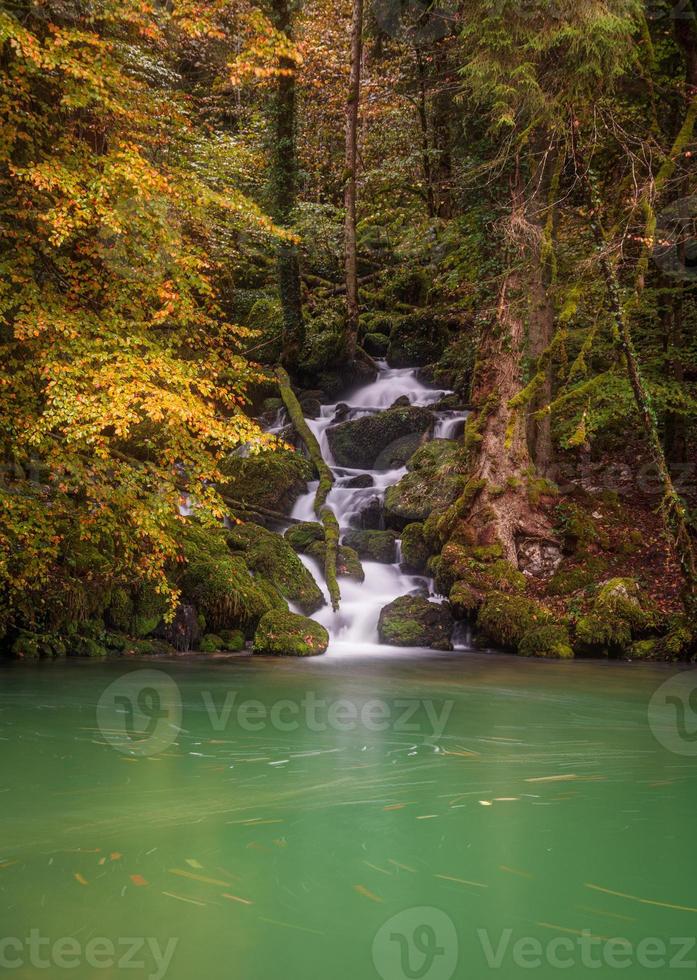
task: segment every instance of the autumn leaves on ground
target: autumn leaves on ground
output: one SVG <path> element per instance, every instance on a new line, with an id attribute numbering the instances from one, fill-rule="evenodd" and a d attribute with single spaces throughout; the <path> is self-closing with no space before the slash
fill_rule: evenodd
<path id="1" fill-rule="evenodd" d="M 691 4 L 613 0 L 466 1 L 437 8 L 388 0 L 229 2 L 102 0 L 88 8 L 72 0 L 5 0 L 0 9 L 0 382 L 3 478 L 0 487 L 0 634 L 5 655 L 21 658 L 171 653 L 181 651 L 315 654 L 327 647 L 324 629 L 309 619 L 328 597 L 339 607 L 342 576 L 361 577 L 360 560 L 384 560 L 398 536 L 406 570 L 428 576 L 456 620 L 470 620 L 478 643 L 527 655 L 689 659 L 697 649 L 695 530 L 697 435 L 697 312 L 693 228 L 697 105 L 697 12 Z M 412 438 L 404 475 L 351 530 L 339 526 L 332 508 L 333 474 L 305 422 L 375 379 L 381 363 L 419 369 L 419 379 L 446 391 L 438 411 L 470 411 L 464 430 L 435 441 L 429 411 L 400 403 L 363 420 L 339 415 L 333 443 L 366 470 L 395 439 Z M 418 604 L 408 603 L 390 635 L 395 644 L 424 636 Z M 287 529 L 293 503 L 318 479 L 314 521 Z M 297 554 L 315 555 L 319 584 Z"/>

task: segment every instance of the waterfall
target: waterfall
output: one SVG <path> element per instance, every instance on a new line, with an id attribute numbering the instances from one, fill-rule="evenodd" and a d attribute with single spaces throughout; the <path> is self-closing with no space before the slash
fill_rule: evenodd
<path id="1" fill-rule="evenodd" d="M 320 417 L 306 421 L 317 438 L 327 463 L 332 467 L 336 482 L 329 497 L 344 535 L 370 499 L 378 498 L 381 502 L 388 487 L 398 482 L 407 471 L 405 466 L 386 471 L 354 469 L 335 465 L 328 442 L 326 431 L 338 419 L 351 418 L 386 410 L 400 397 L 406 396 L 411 406 L 426 407 L 435 405 L 451 391 L 431 389 L 417 379 L 417 369 L 391 369 L 383 362 L 378 362 L 379 374 L 375 381 L 353 392 L 347 401 L 323 406 Z M 432 582 L 425 576 L 404 573 L 401 569 L 401 541 L 397 541 L 397 560 L 393 565 L 363 560 L 365 579 L 362 584 L 346 578 L 340 579 L 341 609 L 334 614 L 329 604 L 312 616 L 329 630 L 331 641 L 329 651 L 361 652 L 371 649 L 385 649 L 378 645 L 377 623 L 381 609 L 399 596 L 426 589 L 433 601 L 443 601 L 432 594 Z M 449 438 L 461 434 L 467 412 L 435 411 L 434 437 Z M 313 506 L 317 482 L 308 485 L 308 491 L 298 499 L 291 514 L 292 518 L 304 521 L 316 521 Z M 321 585 L 324 577 L 317 561 L 306 556 L 299 556 Z M 350 479 L 366 474 L 372 478 L 372 487 L 346 487 Z"/>

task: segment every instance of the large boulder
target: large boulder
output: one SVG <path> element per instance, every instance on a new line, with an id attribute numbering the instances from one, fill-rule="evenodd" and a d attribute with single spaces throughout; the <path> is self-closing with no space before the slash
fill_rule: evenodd
<path id="1" fill-rule="evenodd" d="M 313 479 L 313 466 L 301 453 L 279 449 L 245 457 L 234 455 L 230 456 L 221 467 L 226 476 L 231 478 L 225 492 L 239 502 L 263 507 L 284 514 L 289 513 L 298 497 L 307 490 L 307 481 Z"/>
<path id="2" fill-rule="evenodd" d="M 542 628 L 556 625 L 552 613 L 536 601 L 520 595 L 513 595 L 501 592 L 491 592 L 486 598 L 479 611 L 477 623 L 484 636 L 494 644 L 503 648 L 518 651 L 528 635 Z M 533 652 L 529 640 L 521 651 L 528 655 Z"/>
<path id="3" fill-rule="evenodd" d="M 361 559 L 388 564 L 396 563 L 397 555 L 396 541 L 398 536 L 392 531 L 370 530 L 353 530 L 346 533 L 343 537 L 343 544 L 355 550 Z"/>
<path id="4" fill-rule="evenodd" d="M 450 638 L 453 626 L 452 616 L 447 605 L 431 602 L 422 596 L 406 595 L 398 598 L 383 608 L 379 616 L 378 629 L 380 642 L 388 645 L 406 647 L 431 647 L 437 649 L 451 649 Z"/>
<path id="5" fill-rule="evenodd" d="M 407 464 L 408 472 L 399 482 L 387 488 L 384 503 L 384 518 L 386 526 L 398 530 L 403 530 L 408 523 L 425 521 L 432 511 L 444 510 L 460 496 L 465 486 L 466 478 L 461 472 L 460 448 L 457 443 L 447 440 L 435 439 L 418 448 Z"/>
<path id="6" fill-rule="evenodd" d="M 262 617 L 254 636 L 253 649 L 254 654 L 297 656 L 314 656 L 325 652 L 329 642 L 329 635 L 326 629 L 318 623 L 306 617 L 286 611 L 274 610 Z"/>
<path id="7" fill-rule="evenodd" d="M 310 546 L 315 542 L 325 540 L 325 531 L 323 525 L 317 522 L 300 522 L 291 526 L 285 531 L 284 538 L 297 553 L 305 553 Z"/>
<path id="8" fill-rule="evenodd" d="M 596 654 L 617 655 L 630 653 L 632 642 L 659 625 L 660 615 L 648 596 L 644 595 L 633 578 L 614 578 L 598 586 L 590 611 L 576 622 L 576 635 L 580 650 Z"/>
<path id="9" fill-rule="evenodd" d="M 322 592 L 312 575 L 302 563 L 289 543 L 282 537 L 258 525 L 249 523 L 237 526 L 227 532 L 227 541 L 230 548 L 243 553 L 246 564 L 256 574 L 262 576 L 272 583 L 280 594 L 286 599 L 295 603 L 306 613 L 312 613 L 321 607 L 325 601 Z"/>
<path id="10" fill-rule="evenodd" d="M 204 555 L 189 562 L 180 582 L 183 598 L 192 603 L 202 617 L 207 629 L 218 633 L 222 630 L 241 628 L 248 635 L 252 635 L 260 619 L 269 611 L 275 608 L 287 609 L 287 604 L 271 582 L 259 576 L 252 576 L 242 556 L 220 554 L 213 557 Z"/>
<path id="11" fill-rule="evenodd" d="M 434 415 L 426 408 L 410 407 L 401 407 L 364 416 L 327 428 L 327 438 L 336 463 L 341 466 L 363 469 L 388 469 L 404 463 L 417 447 L 420 441 L 433 428 Z"/>

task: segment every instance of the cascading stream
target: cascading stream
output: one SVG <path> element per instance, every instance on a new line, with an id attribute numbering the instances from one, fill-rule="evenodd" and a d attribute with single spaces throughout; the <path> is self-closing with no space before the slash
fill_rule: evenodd
<path id="1" fill-rule="evenodd" d="M 391 369 L 379 361 L 380 372 L 376 381 L 354 392 L 349 401 L 323 406 L 319 419 L 305 419 L 318 440 L 325 459 L 332 469 L 336 482 L 328 499 L 335 512 L 343 534 L 353 526 L 362 509 L 374 498 L 382 499 L 388 487 L 398 482 L 407 471 L 404 466 L 390 470 L 358 469 L 337 466 L 332 456 L 327 437 L 327 429 L 335 423 L 338 409 L 343 417 L 353 418 L 389 409 L 397 399 L 406 396 L 411 406 L 426 407 L 434 405 L 451 391 L 431 389 L 418 380 L 416 369 Z M 397 541 L 397 563 L 389 564 L 363 560 L 365 579 L 361 584 L 345 577 L 341 579 L 341 609 L 335 613 L 328 604 L 312 617 L 327 628 L 331 638 L 329 652 L 364 652 L 384 648 L 378 642 L 377 624 L 381 609 L 398 597 L 425 588 L 433 602 L 440 600 L 431 594 L 432 584 L 428 577 L 403 573 L 400 567 L 401 543 Z M 434 411 L 436 421 L 432 435 L 436 438 L 456 438 L 462 433 L 467 412 Z M 316 521 L 313 506 L 316 482 L 309 485 L 308 492 L 298 499 L 291 514 L 295 520 Z M 299 556 L 322 586 L 323 577 L 318 562 L 306 556 Z M 371 476 L 374 485 L 367 487 L 347 487 L 345 483 L 366 473 Z"/>

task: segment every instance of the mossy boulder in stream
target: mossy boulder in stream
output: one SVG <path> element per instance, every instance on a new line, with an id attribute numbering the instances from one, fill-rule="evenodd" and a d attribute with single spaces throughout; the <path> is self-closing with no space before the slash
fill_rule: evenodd
<path id="1" fill-rule="evenodd" d="M 309 618 L 287 611 L 275 610 L 268 613 L 261 619 L 254 637 L 253 650 L 254 654 L 297 656 L 314 656 L 325 652 L 329 642 L 328 631 L 322 626 Z"/>
<path id="2" fill-rule="evenodd" d="M 283 514 L 289 513 L 294 503 L 307 489 L 307 481 L 314 478 L 313 466 L 301 453 L 283 449 L 277 449 L 246 457 L 231 455 L 222 465 L 221 470 L 232 479 L 222 492 L 234 499 L 251 507 L 259 506 Z"/>
<path id="3" fill-rule="evenodd" d="M 500 592 L 492 592 L 486 598 L 479 611 L 477 624 L 485 637 L 495 645 L 517 651 L 527 635 L 540 628 L 554 625 L 554 618 L 550 611 L 534 600 L 518 595 L 512 595 Z"/>
<path id="4" fill-rule="evenodd" d="M 305 553 L 310 546 L 315 542 L 325 540 L 325 530 L 322 524 L 315 522 L 301 522 L 288 528 L 284 534 L 284 538 L 297 553 Z"/>
<path id="5" fill-rule="evenodd" d="M 652 603 L 641 591 L 636 580 L 629 578 L 614 578 L 599 586 L 590 611 L 576 622 L 576 637 L 581 652 L 610 655 L 629 654 L 633 642 L 658 624 L 659 617 Z"/>
<path id="6" fill-rule="evenodd" d="M 378 625 L 380 642 L 391 646 L 414 647 L 431 647 L 437 649 L 451 649 L 450 638 L 453 626 L 453 619 L 447 604 L 434 603 L 421 596 L 405 595 L 396 599 L 381 610 Z"/>
<path id="7" fill-rule="evenodd" d="M 440 512 L 450 506 L 462 494 L 465 484 L 465 477 L 461 472 L 461 452 L 457 443 L 447 440 L 435 439 L 419 447 L 407 463 L 408 473 L 397 483 L 387 488 L 384 505 L 384 517 L 387 527 L 402 531 L 407 524 L 425 521 L 432 512 Z"/>
<path id="8" fill-rule="evenodd" d="M 355 550 L 361 559 L 388 564 L 396 562 L 397 550 L 396 545 L 397 537 L 396 533 L 392 531 L 370 530 L 353 530 L 346 533 L 343 538 L 343 544 Z"/>
<path id="9" fill-rule="evenodd" d="M 329 427 L 326 431 L 330 447 L 336 463 L 341 466 L 363 469 L 379 468 L 387 469 L 394 465 L 403 463 L 405 456 L 411 455 L 421 439 L 430 431 L 434 422 L 434 415 L 425 408 L 411 407 L 399 407 L 354 419 Z"/>
<path id="10" fill-rule="evenodd" d="M 402 548 L 402 566 L 405 571 L 420 574 L 426 570 L 431 551 L 424 529 L 423 522 L 411 522 L 404 527 L 401 540 Z"/>
<path id="11" fill-rule="evenodd" d="M 295 603 L 306 613 L 314 612 L 324 604 L 324 597 L 312 575 L 302 563 L 289 543 L 282 537 L 258 525 L 250 523 L 236 526 L 227 532 L 227 543 L 231 549 L 241 552 L 248 567 L 257 575 L 261 575 L 271 583 L 284 598 Z"/>
<path id="12" fill-rule="evenodd" d="M 184 597 L 192 603 L 203 618 L 207 628 L 218 633 L 224 629 L 241 628 L 250 636 L 263 615 L 274 608 L 287 609 L 287 604 L 272 584 L 263 578 L 252 576 L 242 557 L 229 554 L 213 557 L 205 557 L 189 562 L 180 583 Z"/>

